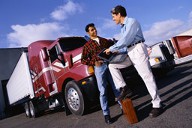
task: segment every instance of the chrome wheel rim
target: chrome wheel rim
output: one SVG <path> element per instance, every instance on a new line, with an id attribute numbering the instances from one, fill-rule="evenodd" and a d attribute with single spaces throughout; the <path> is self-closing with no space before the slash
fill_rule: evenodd
<path id="1" fill-rule="evenodd" d="M 70 88 L 67 93 L 67 98 L 69 105 L 72 109 L 76 111 L 79 110 L 80 106 L 80 100 L 79 96 L 77 92 L 74 88 Z"/>

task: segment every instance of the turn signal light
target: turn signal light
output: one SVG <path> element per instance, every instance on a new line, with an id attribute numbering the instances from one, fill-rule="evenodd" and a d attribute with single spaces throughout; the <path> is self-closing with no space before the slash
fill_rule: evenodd
<path id="1" fill-rule="evenodd" d="M 155 58 L 155 62 L 160 62 L 159 58 Z"/>
<path id="2" fill-rule="evenodd" d="M 90 74 L 94 74 L 94 67 L 92 66 L 88 66 L 88 73 Z"/>
<path id="3" fill-rule="evenodd" d="M 82 81 L 82 85 L 86 85 L 87 82 L 86 81 Z"/>

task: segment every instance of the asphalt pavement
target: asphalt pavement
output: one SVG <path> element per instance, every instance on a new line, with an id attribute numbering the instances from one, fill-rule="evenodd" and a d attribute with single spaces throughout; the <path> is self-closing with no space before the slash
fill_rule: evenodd
<path id="1" fill-rule="evenodd" d="M 150 118 L 148 115 L 151 109 L 151 99 L 146 89 L 144 84 L 140 81 L 136 80 L 128 81 L 130 85 L 134 92 L 132 99 L 133 104 L 135 108 L 138 118 L 139 122 L 134 124 L 130 124 L 122 114 L 118 104 L 112 104 L 110 108 L 111 112 L 111 116 L 114 122 L 110 125 L 105 124 L 103 116 L 101 110 L 97 107 L 84 116 L 78 116 L 72 115 L 66 116 L 63 111 L 50 111 L 43 115 L 37 118 L 26 118 L 24 113 L 8 118 L 0 120 L 0 128 L 192 128 L 192 62 L 186 64 L 177 66 L 174 70 L 168 73 L 166 77 L 157 80 L 157 83 L 162 102 L 164 108 L 164 112 L 159 116 L 155 118 Z"/>

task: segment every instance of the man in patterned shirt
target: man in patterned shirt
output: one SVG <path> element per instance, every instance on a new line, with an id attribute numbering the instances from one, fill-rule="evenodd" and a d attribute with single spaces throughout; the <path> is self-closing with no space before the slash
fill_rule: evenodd
<path id="1" fill-rule="evenodd" d="M 109 81 L 114 93 L 116 97 L 119 96 L 119 91 L 115 89 L 115 86 L 110 73 L 108 67 L 107 63 L 105 62 L 97 56 L 104 48 L 107 48 L 113 45 L 113 42 L 101 37 L 97 36 L 97 31 L 93 23 L 89 23 L 85 28 L 85 30 L 90 37 L 90 39 L 84 46 L 81 59 L 82 64 L 83 64 L 95 67 L 94 68 L 94 72 L 96 77 L 98 87 L 100 94 L 100 103 L 103 113 L 105 120 L 105 121 L 107 124 L 111 124 L 112 123 L 110 115 L 110 112 L 108 104 L 107 95 L 107 80 Z"/>

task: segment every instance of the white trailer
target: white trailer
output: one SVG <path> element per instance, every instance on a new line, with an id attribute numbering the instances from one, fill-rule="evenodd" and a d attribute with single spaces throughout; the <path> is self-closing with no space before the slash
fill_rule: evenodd
<path id="1" fill-rule="evenodd" d="M 9 103 L 10 105 L 14 105 L 16 104 L 25 102 L 26 100 L 34 98 L 34 91 L 32 83 L 32 81 L 30 73 L 28 61 L 27 57 L 27 53 L 23 52 L 12 74 L 7 84 L 6 88 L 8 96 Z"/>

